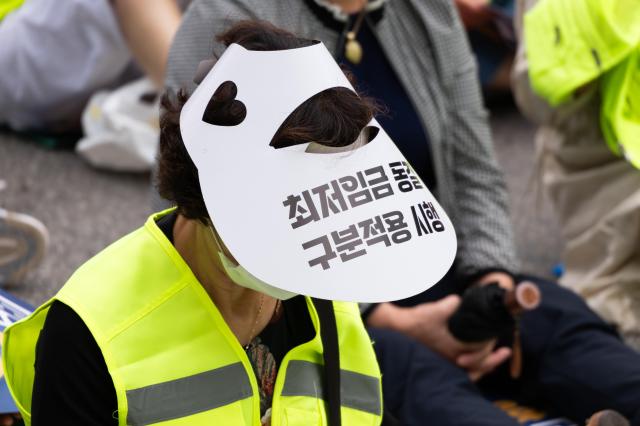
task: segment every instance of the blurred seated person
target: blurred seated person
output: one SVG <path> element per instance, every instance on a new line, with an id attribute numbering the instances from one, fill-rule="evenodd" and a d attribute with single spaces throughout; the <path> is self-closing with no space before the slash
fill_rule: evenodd
<path id="1" fill-rule="evenodd" d="M 602 107 L 604 96 L 601 71 L 595 70 L 590 80 L 571 92 L 565 101 L 558 103 L 534 90 L 530 73 L 532 65 L 524 38 L 524 15 L 536 7 L 549 5 L 537 0 L 518 0 L 516 27 L 520 40 L 513 73 L 513 85 L 515 98 L 522 113 L 539 127 L 535 139 L 536 183 L 545 190 L 557 216 L 565 243 L 562 254 L 564 270 L 560 283 L 583 296 L 590 306 L 608 322 L 615 325 L 628 343 L 640 350 L 640 236 L 640 171 L 621 155 L 616 155 L 608 145 L 601 124 Z M 606 4 L 611 13 L 597 28 L 600 33 L 595 35 L 591 27 L 575 27 L 572 32 L 574 45 L 567 43 L 567 47 L 578 45 L 573 61 L 564 61 L 567 54 L 543 47 L 549 54 L 544 57 L 545 62 L 567 76 L 572 76 L 572 69 L 589 70 L 593 68 L 578 62 L 578 53 L 590 48 L 592 39 L 605 38 L 606 28 L 618 19 L 622 22 L 629 21 L 637 35 L 640 24 L 640 12 Z M 550 93 L 557 97 L 566 90 L 558 83 L 546 83 L 544 78 L 555 78 L 556 73 L 548 73 L 539 78 L 539 84 L 550 87 Z M 599 13 L 590 2 L 581 2 L 584 6 L 583 12 L 595 14 Z M 621 29 L 620 36 L 631 38 L 631 29 Z M 572 27 L 563 27 L 559 31 L 570 32 Z M 593 57 L 591 51 L 586 51 L 590 61 Z M 605 58 L 606 50 L 599 53 Z"/>
<path id="2" fill-rule="evenodd" d="M 0 102 L 4 107 L 0 113 L 0 126 L 7 126 L 15 131 L 34 130 L 49 131 L 53 133 L 76 132 L 80 127 L 80 115 L 89 97 L 98 90 L 115 88 L 145 73 L 160 88 L 162 84 L 169 46 L 181 19 L 181 5 L 188 2 L 176 0 L 87 0 L 56 1 L 52 0 L 27 0 L 23 2 L 14 2 L 12 10 L 6 10 L 4 18 L 0 17 L 0 68 L 4 71 L 0 83 Z"/>
<path id="3" fill-rule="evenodd" d="M 515 50 L 515 37 L 512 23 L 514 7 L 514 0 L 454 0 L 462 21 L 467 32 L 472 50 L 478 63 L 478 70 L 481 86 L 487 95 L 510 92 L 510 76 Z"/>
<path id="4" fill-rule="evenodd" d="M 433 354 L 419 366 L 431 379 L 434 398 L 409 397 L 394 390 L 410 376 L 395 375 L 394 371 L 407 363 L 400 351 L 376 349 L 382 367 L 385 406 L 395 411 L 408 404 L 419 407 L 419 417 L 403 416 L 402 424 L 425 424 L 425 418 L 435 425 L 518 425 L 490 402 L 480 390 L 496 385 L 503 389 L 526 391 L 527 398 L 581 424 L 596 411 L 612 408 L 640 425 L 640 355 L 624 345 L 613 329 L 594 314 L 577 295 L 553 283 L 535 279 L 542 291 L 542 305 L 536 310 L 523 315 L 519 324 L 523 367 L 520 379 L 510 380 L 506 360 L 512 355 L 511 340 L 470 346 L 453 338 L 445 324 L 461 302 L 457 294 L 467 287 L 495 282 L 510 289 L 523 279 L 518 272 L 505 185 L 494 153 L 486 113 L 482 103 L 476 67 L 459 16 L 450 0 L 419 1 L 309 0 L 285 0 L 269 3 L 257 0 L 196 0 L 190 7 L 172 45 L 167 70 L 167 86 L 174 91 L 184 87 L 194 90 L 193 73 L 212 52 L 218 57 L 225 48 L 213 36 L 230 22 L 246 19 L 264 19 L 305 37 L 322 41 L 355 76 L 358 89 L 384 103 L 389 111 L 377 118 L 426 185 L 434 192 L 454 223 L 458 239 L 458 252 L 452 272 L 432 289 L 412 299 L 373 306 L 364 313 L 367 325 L 396 331 L 420 342 Z M 376 348 L 394 348 L 376 337 Z"/>

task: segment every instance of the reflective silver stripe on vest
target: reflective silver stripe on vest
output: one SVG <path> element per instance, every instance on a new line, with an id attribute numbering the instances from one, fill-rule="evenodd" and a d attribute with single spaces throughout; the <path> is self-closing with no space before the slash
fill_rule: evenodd
<path id="1" fill-rule="evenodd" d="M 340 373 L 341 397 L 341 405 L 376 415 L 381 415 L 380 386 L 379 380 L 374 377 L 342 369 Z M 294 360 L 288 363 L 285 381 L 281 396 L 307 396 L 322 399 L 323 395 L 322 385 L 323 369 L 321 365 L 305 361 Z"/>
<path id="2" fill-rule="evenodd" d="M 241 362 L 191 376 L 127 391 L 128 412 L 126 424 L 135 426 L 155 423 L 183 417 L 220 407 L 246 398 L 252 395 L 251 383 Z"/>

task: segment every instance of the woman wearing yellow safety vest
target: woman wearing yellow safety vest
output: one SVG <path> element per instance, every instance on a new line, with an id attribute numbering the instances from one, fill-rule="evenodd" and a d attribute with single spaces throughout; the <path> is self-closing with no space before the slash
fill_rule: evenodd
<path id="1" fill-rule="evenodd" d="M 346 425 L 373 425 L 382 422 L 380 371 L 356 303 L 330 302 L 293 295 L 266 285 L 243 269 L 226 248 L 209 217 L 198 180 L 198 173 L 180 136 L 179 118 L 186 95 L 171 101 L 164 96 L 159 157 L 159 192 L 178 207 L 152 216 L 143 227 L 115 243 L 81 267 L 54 298 L 7 332 L 3 349 L 5 372 L 13 395 L 27 424 L 236 425 L 311 425 L 335 423 L 335 415 Z M 374 106 L 351 91 L 338 89 L 324 91 L 295 109 L 273 138 L 272 146 L 295 144 L 297 140 L 314 140 L 324 146 L 339 145 L 341 141 L 353 141 L 373 116 Z M 236 43 L 253 50 L 285 50 L 312 44 L 264 23 L 238 24 L 219 37 L 226 45 Z M 202 119 L 229 124 L 248 112 L 236 104 L 220 107 L 237 94 L 231 85 L 222 85 Z M 61 375 L 56 365 L 77 363 L 77 375 Z"/>

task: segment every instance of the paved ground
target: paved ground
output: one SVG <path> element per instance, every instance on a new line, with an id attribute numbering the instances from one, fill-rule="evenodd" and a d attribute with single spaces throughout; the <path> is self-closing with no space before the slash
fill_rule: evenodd
<path id="1" fill-rule="evenodd" d="M 79 265 L 120 236 L 140 226 L 151 211 L 149 177 L 145 175 L 128 175 L 107 173 L 93 170 L 72 152 L 47 150 L 31 142 L 6 134 L 0 134 L 0 179 L 6 180 L 7 188 L 0 193 L 0 206 L 6 209 L 30 213 L 43 221 L 50 231 L 52 244 L 45 260 L 41 266 L 28 275 L 25 283 L 12 291 L 34 304 L 39 304 L 54 294 Z M 548 276 L 553 265 L 558 261 L 561 242 L 558 237 L 557 226 L 547 204 L 537 208 L 533 190 L 529 187 L 533 156 L 533 127 L 514 111 L 502 111 L 492 119 L 498 155 L 505 170 L 513 205 L 512 213 L 517 235 L 517 242 L 525 271 Z"/>

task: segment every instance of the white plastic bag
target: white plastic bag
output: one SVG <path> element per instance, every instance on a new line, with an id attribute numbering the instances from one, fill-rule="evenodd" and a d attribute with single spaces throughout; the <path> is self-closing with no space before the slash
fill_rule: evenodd
<path id="1" fill-rule="evenodd" d="M 153 94 L 157 91 L 151 81 L 145 78 L 127 84 L 112 92 L 99 92 L 92 96 L 82 115 L 82 123 L 85 136 L 78 143 L 76 151 L 94 167 L 116 171 L 131 172 L 142 172 L 150 170 L 154 162 L 159 136 L 159 102 Z"/>

